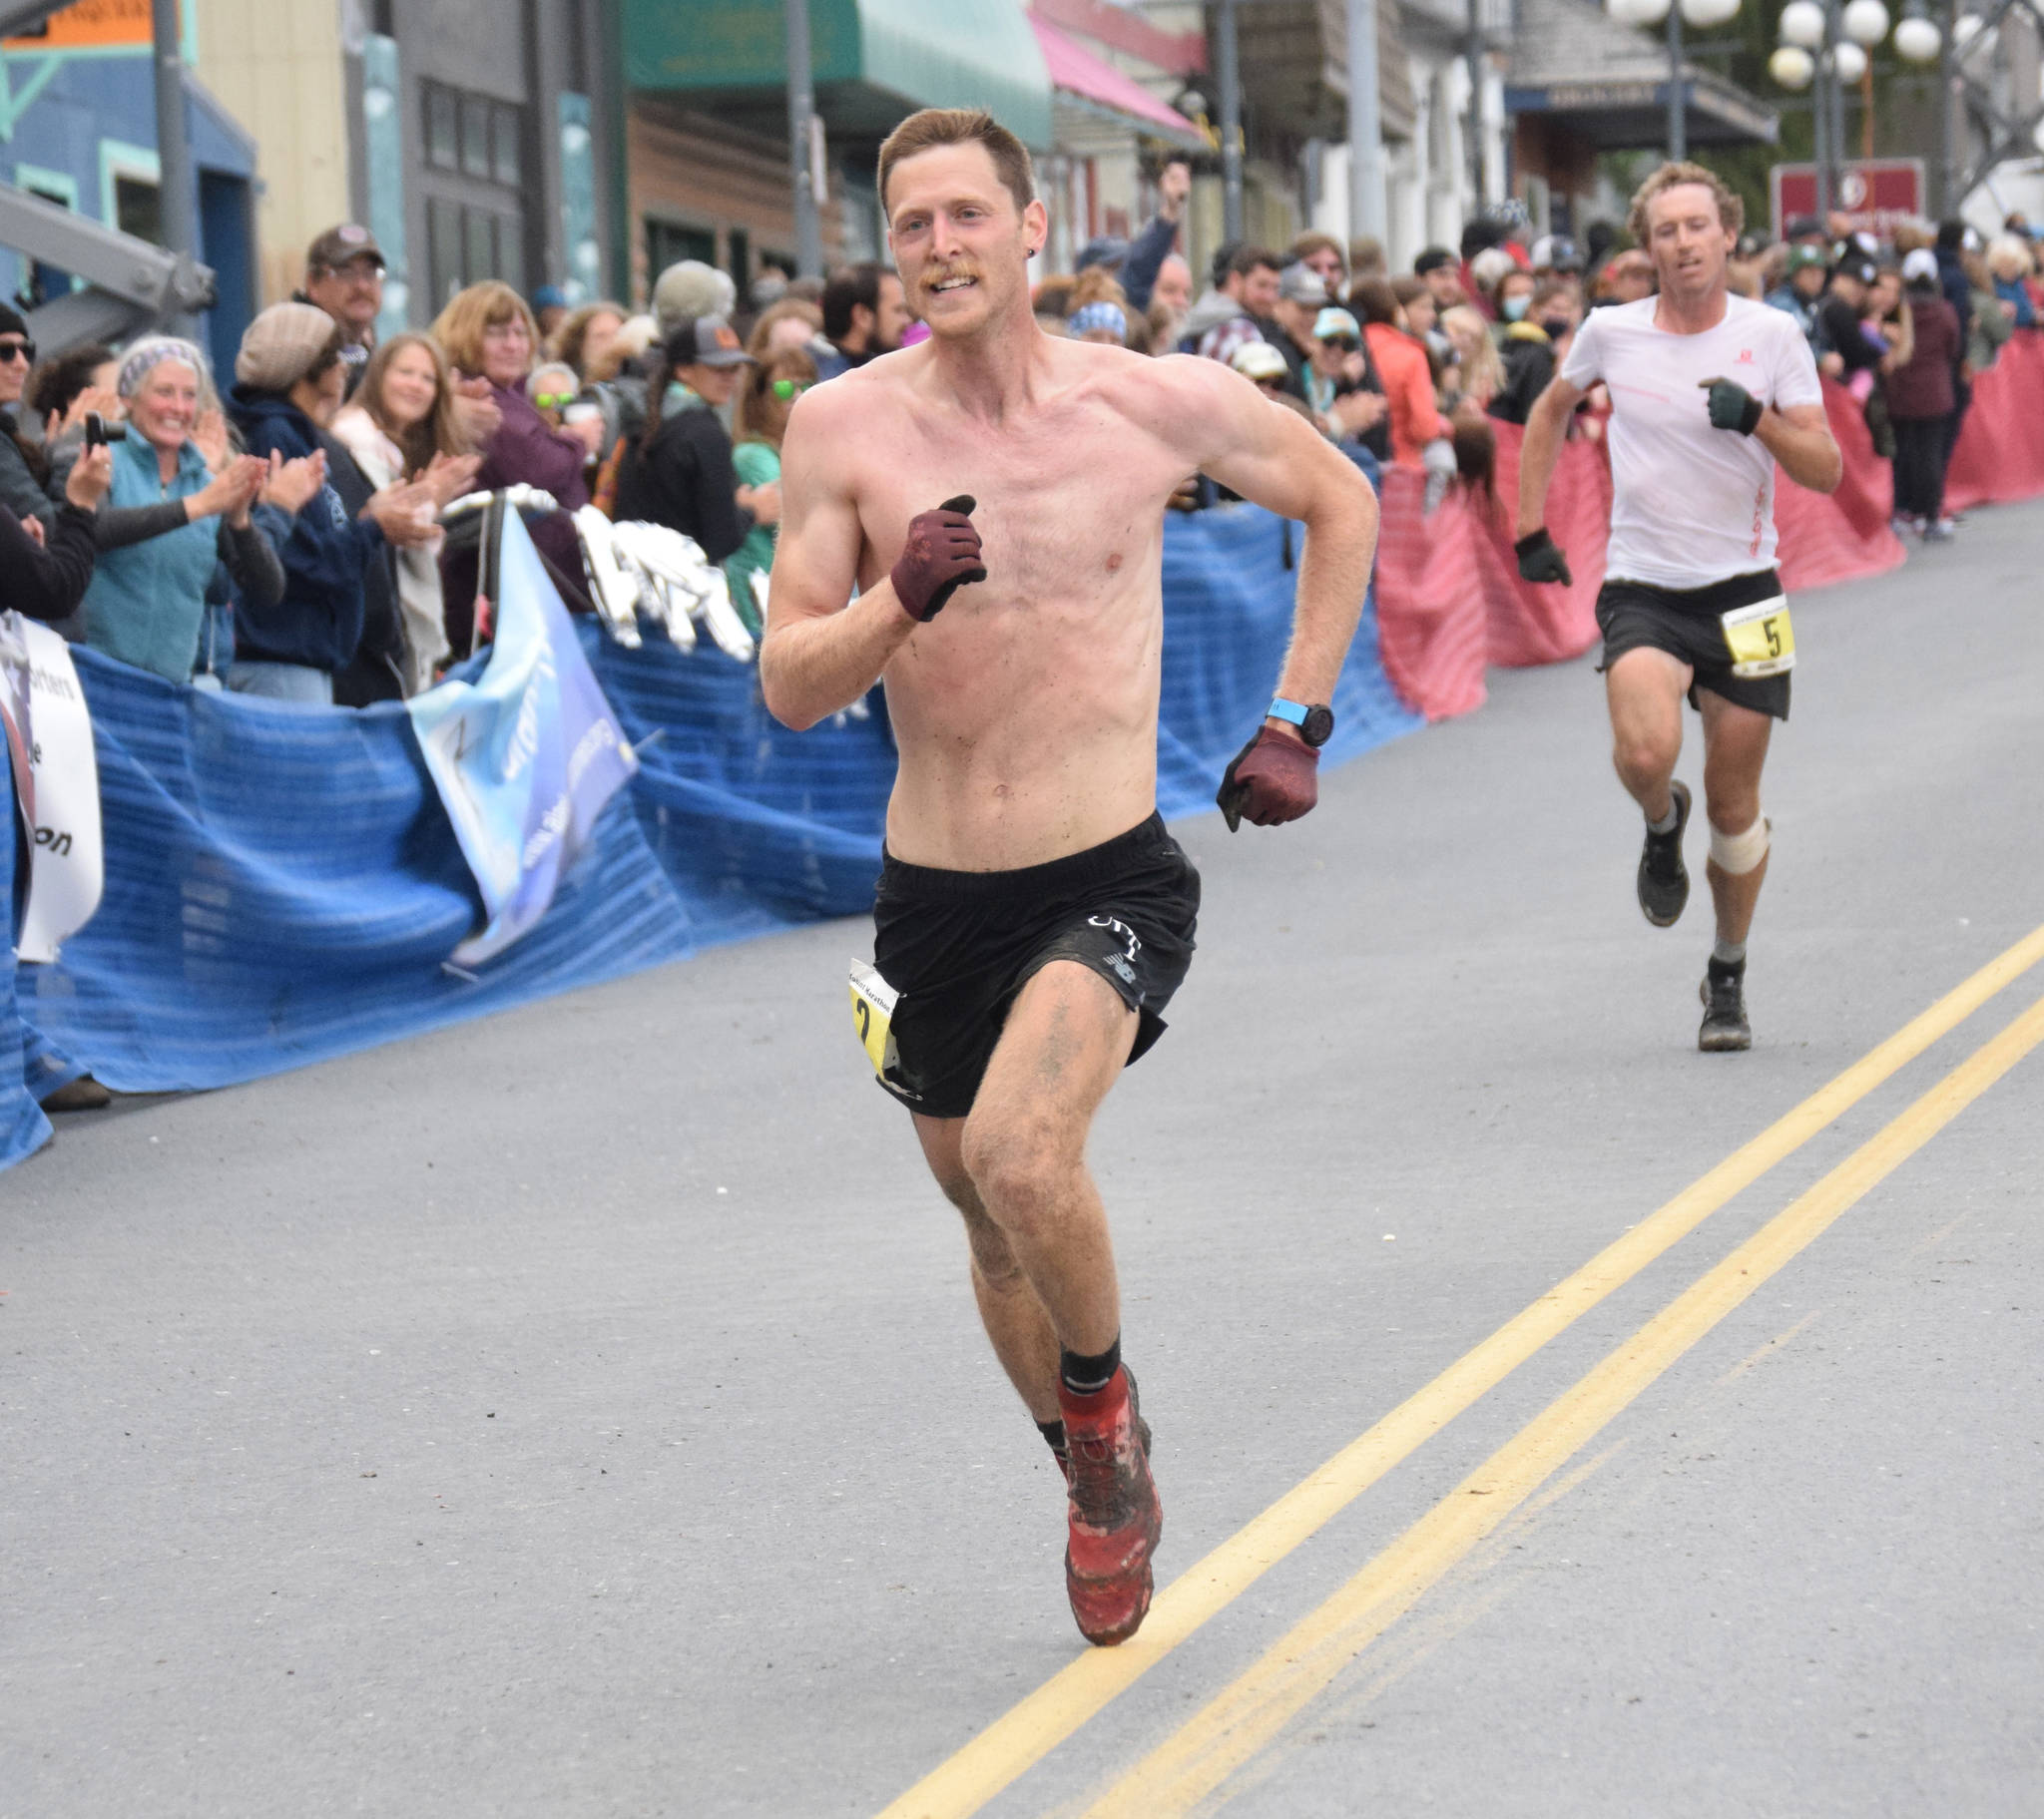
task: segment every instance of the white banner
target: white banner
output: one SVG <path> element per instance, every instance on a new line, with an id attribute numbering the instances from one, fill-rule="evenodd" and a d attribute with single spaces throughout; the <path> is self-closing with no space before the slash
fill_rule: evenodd
<path id="1" fill-rule="evenodd" d="M 26 906 L 16 945 L 21 961 L 53 963 L 62 942 L 90 921 L 101 900 L 104 873 L 99 783 L 89 709 L 65 641 L 49 628 L 10 612 L 0 616 L 0 718 L 4 720 L 17 797 L 30 838 L 30 867 Z"/>

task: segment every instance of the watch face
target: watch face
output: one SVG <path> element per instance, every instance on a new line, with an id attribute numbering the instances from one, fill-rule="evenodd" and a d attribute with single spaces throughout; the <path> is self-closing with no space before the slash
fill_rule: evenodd
<path id="1" fill-rule="evenodd" d="M 1322 704 L 1309 706 L 1300 728 L 1300 735 L 1309 746 L 1318 747 L 1324 744 L 1331 735 L 1334 724 L 1334 716 L 1330 707 Z"/>

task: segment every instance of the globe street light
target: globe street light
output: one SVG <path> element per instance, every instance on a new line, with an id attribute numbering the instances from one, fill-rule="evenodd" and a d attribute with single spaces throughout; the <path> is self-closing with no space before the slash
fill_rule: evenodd
<path id="1" fill-rule="evenodd" d="M 1781 87 L 1797 90 L 1817 81 L 1812 113 L 1819 217 L 1828 215 L 1835 188 L 1836 168 L 1842 161 L 1843 119 L 1841 85 L 1861 82 L 1870 67 L 1870 52 L 1889 35 L 1892 16 L 1884 0 L 1789 0 L 1778 19 L 1782 43 L 1769 61 L 1770 75 Z M 1903 19 L 1893 26 L 1893 43 L 1899 56 L 1918 65 L 1935 60 L 1943 48 L 1943 35 L 1925 11 L 1924 0 L 1906 0 Z M 1954 43 L 1964 44 L 1969 23 L 1977 33 L 1979 20 L 1968 14 L 1955 22 Z"/>

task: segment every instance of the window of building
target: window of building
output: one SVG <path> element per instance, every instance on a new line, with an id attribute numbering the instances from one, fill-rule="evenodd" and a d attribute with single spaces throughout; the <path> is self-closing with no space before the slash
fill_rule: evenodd
<path id="1" fill-rule="evenodd" d="M 649 284 L 668 266 L 686 259 L 695 259 L 708 264 L 716 264 L 716 235 L 712 229 L 649 217 L 645 222 Z"/>
<path id="2" fill-rule="evenodd" d="M 423 83 L 425 188 L 427 192 L 427 258 L 433 308 L 437 310 L 462 287 L 497 277 L 524 291 L 530 275 L 525 268 L 525 112 L 522 107 L 435 82 Z"/>

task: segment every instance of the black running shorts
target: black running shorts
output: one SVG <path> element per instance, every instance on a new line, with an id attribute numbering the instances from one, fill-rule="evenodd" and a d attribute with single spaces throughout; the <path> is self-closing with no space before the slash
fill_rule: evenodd
<path id="1" fill-rule="evenodd" d="M 1101 976 L 1139 1016 L 1131 1062 L 1152 1047 L 1165 1029 L 1162 1012 L 1190 969 L 1200 897 L 1199 873 L 1155 813 L 1139 826 L 1104 844 L 1038 866 L 999 872 L 963 872 L 911 865 L 886 854 L 875 898 L 875 968 L 900 996 L 891 1017 L 905 1104 L 932 1118 L 962 1118 L 970 1111 L 1012 1003 L 1024 984 L 1050 961 L 1073 960 Z"/>
<path id="2" fill-rule="evenodd" d="M 1740 576 L 1697 590 L 1673 590 L 1626 580 L 1606 580 L 1597 599 L 1596 619 L 1604 638 L 1602 670 L 1608 671 L 1618 658 L 1637 648 L 1659 649 L 1693 667 L 1694 675 L 1688 697 L 1692 706 L 1699 706 L 1698 689 L 1706 689 L 1738 704 L 1786 721 L 1789 712 L 1790 675 L 1747 679 L 1735 676 L 1720 616 L 1725 612 L 1772 598 L 1784 592 L 1778 573 L 1772 570 Z"/>

